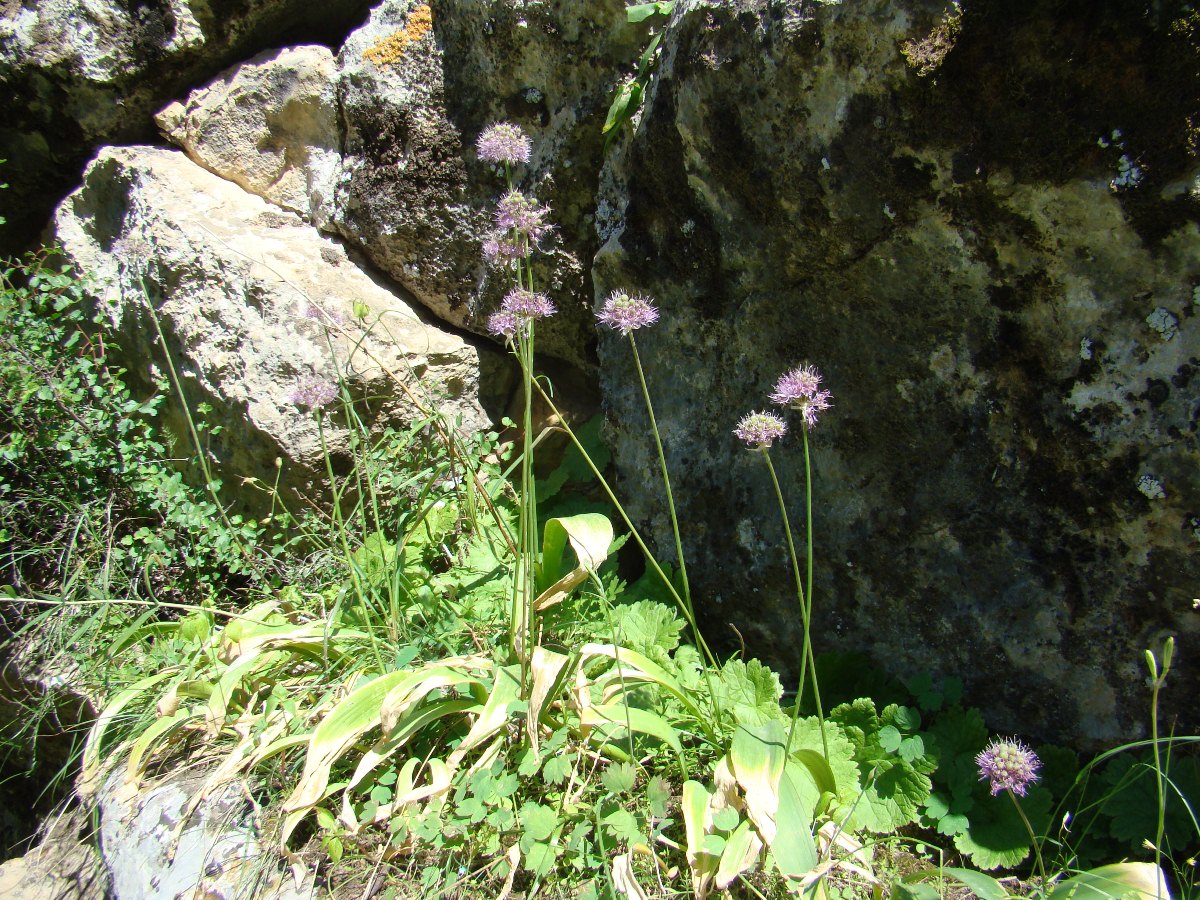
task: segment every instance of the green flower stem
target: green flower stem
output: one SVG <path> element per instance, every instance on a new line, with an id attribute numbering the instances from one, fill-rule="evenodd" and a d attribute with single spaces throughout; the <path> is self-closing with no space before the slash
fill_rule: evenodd
<path id="1" fill-rule="evenodd" d="M 691 628 L 699 635 L 694 617 L 690 613 L 679 592 L 654 557 L 637 528 L 631 521 L 607 480 L 595 465 L 585 448 L 549 395 L 541 385 L 535 382 L 535 386 L 564 431 L 572 442 L 629 531 L 635 542 L 641 550 L 647 563 L 668 590 Z M 714 667 L 719 667 L 713 654 L 701 636 L 698 645 L 710 665 Z"/>
<path id="2" fill-rule="evenodd" d="M 1164 686 L 1171 664 L 1174 647 L 1174 637 L 1169 637 L 1163 647 L 1162 671 L 1159 675 L 1158 664 L 1151 650 L 1145 652 L 1150 673 L 1151 701 L 1151 738 L 1155 767 L 1157 808 L 1156 835 L 1154 846 L 1156 867 L 1161 874 L 1162 862 L 1162 845 L 1165 828 L 1166 796 L 1164 784 L 1165 778 L 1159 738 L 1158 710 L 1160 689 Z M 1162 882 L 1161 877 L 1156 877 L 1156 896 L 1160 896 Z"/>
<path id="3" fill-rule="evenodd" d="M 824 755 L 828 760 L 829 754 L 823 712 L 815 670 L 810 632 L 810 615 L 811 607 L 806 600 L 806 595 L 802 585 L 799 564 L 789 517 L 780 484 L 768 450 L 764 446 L 762 453 L 770 474 L 783 519 L 785 533 L 802 619 L 804 637 L 800 678 L 798 686 L 796 702 L 785 748 L 785 755 L 790 751 L 803 694 L 806 675 L 810 672 Z"/>
<path id="4" fill-rule="evenodd" d="M 1012 801 L 1030 837 L 1036 860 L 1038 873 L 1041 879 L 1041 892 L 1044 897 L 1048 882 L 1040 847 L 1040 843 L 1029 820 L 1011 788 L 1005 788 L 1006 792 Z"/>
<path id="5" fill-rule="evenodd" d="M 535 380 L 535 386 L 562 429 L 571 440 L 643 554 L 644 560 L 664 584 L 684 616 L 696 637 L 698 648 L 707 663 L 703 668 L 705 680 L 714 705 L 717 722 L 721 716 L 720 702 L 713 687 L 711 672 L 719 667 L 714 655 L 699 630 L 696 621 L 677 590 L 660 566 L 636 527 L 631 520 L 606 479 L 596 466 L 586 449 L 544 388 Z M 714 744 L 719 741 L 717 730 L 711 722 L 703 722 L 707 736 Z"/>
<path id="6" fill-rule="evenodd" d="M 695 623 L 695 618 L 681 537 L 680 529 L 664 451 L 661 438 L 634 335 L 631 330 L 628 336 L 636 369 L 649 417 L 662 475 L 674 537 L 683 595 L 682 599 L 687 608 L 688 616 L 699 644 L 699 635 Z"/>

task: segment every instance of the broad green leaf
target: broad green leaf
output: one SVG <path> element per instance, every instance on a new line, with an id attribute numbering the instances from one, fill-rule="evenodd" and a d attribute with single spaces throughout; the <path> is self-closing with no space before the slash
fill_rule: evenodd
<path id="1" fill-rule="evenodd" d="M 728 661 L 722 668 L 715 689 L 719 696 L 721 708 L 731 713 L 737 723 L 754 726 L 761 725 L 773 720 L 782 721 L 785 717 L 779 705 L 782 689 L 777 675 L 754 658 L 747 663 L 736 659 Z"/>
<path id="2" fill-rule="evenodd" d="M 1010 868 L 1016 866 L 1028 856 L 1031 850 L 1030 839 L 1024 823 L 1008 796 L 1000 795 L 976 803 L 972 809 L 967 829 L 954 837 L 955 846 L 970 858 L 972 864 L 983 869 Z M 1051 801 L 1049 793 L 1039 786 L 1032 786 L 1027 795 L 1019 800 L 1022 809 L 1028 817 L 1035 833 L 1044 833 L 1048 821 Z"/>
<path id="3" fill-rule="evenodd" d="M 539 591 L 543 591 L 566 574 L 563 557 L 568 542 L 578 559 L 578 568 L 588 572 L 595 572 L 606 559 L 614 536 L 612 524 L 605 515 L 597 513 L 585 513 L 568 517 L 553 518 L 545 522 L 542 551 L 542 558 L 538 581 Z"/>
<path id="4" fill-rule="evenodd" d="M 495 678 L 486 702 L 478 718 L 465 738 L 449 757 L 448 762 L 452 769 L 456 769 L 471 750 L 488 740 L 505 726 L 509 716 L 510 707 L 520 699 L 521 679 L 521 666 L 509 666 L 496 670 Z"/>
<path id="5" fill-rule="evenodd" d="M 622 680 L 626 683 L 639 680 L 657 684 L 677 699 L 695 717 L 701 722 L 708 721 L 695 702 L 692 693 L 684 689 L 673 676 L 666 672 L 663 668 L 637 652 L 609 644 L 587 644 L 581 650 L 581 665 L 594 657 L 604 656 L 619 662 L 621 668 L 604 674 L 597 682 L 610 682 L 614 680 Z"/>
<path id="6" fill-rule="evenodd" d="M 687 844 L 687 858 L 692 875 L 693 891 L 697 897 L 705 897 L 720 860 L 705 852 L 704 845 L 709 826 L 709 809 L 712 796 L 703 784 L 690 779 L 683 784 L 681 814 L 684 821 Z"/>
<path id="7" fill-rule="evenodd" d="M 1008 900 L 1009 895 L 1001 883 L 992 877 L 978 871 L 956 867 L 931 867 L 905 876 L 903 880 L 906 884 L 914 886 L 932 879 L 941 880 L 947 879 L 956 881 L 967 887 L 980 900 Z"/>
<path id="8" fill-rule="evenodd" d="M 656 15 L 669 16 L 675 5 L 674 0 L 658 0 L 658 2 L 641 3 L 626 7 L 627 22 L 635 24 Z"/>
<path id="9" fill-rule="evenodd" d="M 812 835 L 813 819 L 812 805 L 804 799 L 801 785 L 808 777 L 808 771 L 789 761 L 781 776 L 778 789 L 778 807 L 776 813 L 776 834 L 769 844 L 776 867 L 784 877 L 799 880 L 809 873 L 817 865 L 817 849 Z"/>
<path id="10" fill-rule="evenodd" d="M 1170 895 L 1166 881 L 1160 869 L 1152 863 L 1136 862 L 1125 862 L 1098 867 L 1069 878 L 1055 885 L 1046 900 L 1131 900 L 1169 900 Z"/>
<path id="11" fill-rule="evenodd" d="M 610 763 L 601 776 L 601 783 L 608 792 L 615 794 L 623 794 L 632 790 L 636 779 L 636 771 L 631 763 Z"/>
<path id="12" fill-rule="evenodd" d="M 126 781 L 136 784 L 142 776 L 144 767 L 144 757 L 149 755 L 160 738 L 175 733 L 190 721 L 198 717 L 200 713 L 187 710 L 180 710 L 173 715 L 160 718 L 144 731 L 132 745 L 126 768 Z"/>
<path id="13" fill-rule="evenodd" d="M 564 680 L 575 668 L 567 665 L 570 661 L 570 656 L 553 652 L 539 645 L 535 646 L 530 662 L 532 681 L 526 716 L 526 729 L 532 751 L 538 752 L 540 740 L 540 722 L 544 706 L 549 698 L 557 695 Z"/>
<path id="14" fill-rule="evenodd" d="M 680 645 L 680 633 L 684 625 L 674 609 L 656 601 L 640 600 L 635 603 L 615 606 L 612 615 L 617 643 L 642 653 L 648 653 L 650 648 L 658 648 L 669 653 Z"/>
<path id="15" fill-rule="evenodd" d="M 612 741 L 611 733 L 614 729 L 618 731 L 630 730 L 655 737 L 667 744 L 678 754 L 682 752 L 682 746 L 677 732 L 672 726 L 659 716 L 646 710 L 629 706 L 619 701 L 599 706 L 584 707 L 580 715 L 581 725 L 596 728 L 603 731 L 603 742 Z"/>
<path id="16" fill-rule="evenodd" d="M 533 803 L 526 803 L 521 808 L 519 813 L 523 834 L 534 841 L 544 841 L 549 839 L 559 824 L 559 818 L 556 812 L 550 807 Z"/>
<path id="17" fill-rule="evenodd" d="M 286 848 L 291 832 L 306 812 L 325 797 L 331 769 L 365 732 L 379 725 L 382 702 L 391 688 L 412 674 L 402 671 L 382 675 L 360 686 L 338 702 L 316 727 L 310 739 L 304 769 L 291 795 L 285 800 L 283 807 L 286 817 L 281 837 L 281 847 Z"/>

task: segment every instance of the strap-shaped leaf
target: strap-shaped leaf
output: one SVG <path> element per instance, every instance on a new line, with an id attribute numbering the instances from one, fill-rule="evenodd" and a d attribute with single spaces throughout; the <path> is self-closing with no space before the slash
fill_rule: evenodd
<path id="1" fill-rule="evenodd" d="M 581 725 L 594 728 L 614 726 L 622 730 L 630 730 L 655 737 L 667 744 L 678 754 L 682 752 L 681 742 L 675 729 L 662 718 L 646 710 L 628 706 L 621 701 L 601 706 L 590 706 L 582 710 L 580 716 Z"/>
<path id="2" fill-rule="evenodd" d="M 1163 873 L 1155 864 L 1146 862 L 1125 862 L 1098 867 L 1081 873 L 1057 884 L 1048 896 L 1048 900 L 1107 900 L 1111 898 L 1147 900 L 1154 898 L 1170 900 L 1170 894 Z"/>
<path id="3" fill-rule="evenodd" d="M 990 876 L 978 871 L 956 867 L 932 867 L 905 876 L 903 881 L 908 884 L 919 882 L 932 878 L 957 881 L 967 887 L 981 900 L 1007 900 L 1010 896 L 1001 883 Z"/>
<path id="4" fill-rule="evenodd" d="M 725 890 L 740 874 L 753 866 L 760 855 L 763 845 L 751 827 L 749 820 L 743 820 L 737 827 L 727 840 L 716 872 L 715 883 L 718 890 Z"/>
<path id="5" fill-rule="evenodd" d="M 331 768 L 364 733 L 380 723 L 381 705 L 389 690 L 412 673 L 400 671 L 382 675 L 359 687 L 338 702 L 316 727 L 310 739 L 304 770 L 292 793 L 283 804 L 285 815 L 280 844 L 285 850 L 291 833 L 310 809 L 324 798 L 328 786 Z"/>
<path id="6" fill-rule="evenodd" d="M 703 784 L 690 779 L 683 784 L 681 814 L 683 818 L 687 843 L 687 858 L 692 876 L 693 891 L 697 900 L 703 900 L 708 894 L 714 876 L 718 869 L 719 860 L 704 850 L 704 841 L 711 824 L 709 812 L 712 797 Z"/>
<path id="7" fill-rule="evenodd" d="M 111 703 L 103 710 L 90 730 L 83 755 L 81 776 L 76 790 L 81 798 L 90 797 L 97 789 L 103 765 L 101 757 L 102 744 L 108 728 L 127 706 L 150 688 L 177 674 L 178 668 L 170 668 L 140 680 L 116 695 Z"/>
<path id="8" fill-rule="evenodd" d="M 511 705 L 520 700 L 521 676 L 520 666 L 510 666 L 498 669 L 489 696 L 478 718 L 467 735 L 447 760 L 452 770 L 457 769 L 468 752 L 486 741 L 502 728 L 507 722 Z"/>

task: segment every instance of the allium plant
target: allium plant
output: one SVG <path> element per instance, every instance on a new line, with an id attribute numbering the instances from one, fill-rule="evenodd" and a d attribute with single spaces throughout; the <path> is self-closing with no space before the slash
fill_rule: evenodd
<path id="1" fill-rule="evenodd" d="M 490 126 L 481 133 L 477 140 L 477 154 L 480 159 L 488 162 L 499 163 L 509 166 L 518 163 L 527 163 L 531 155 L 531 141 L 514 123 L 500 122 Z"/>
<path id="2" fill-rule="evenodd" d="M 634 334 L 636 330 L 652 325 L 658 321 L 659 314 L 650 297 L 615 289 L 608 297 L 596 315 L 599 323 L 613 329 L 628 338 L 649 418 L 663 480 L 675 544 L 677 562 L 682 592 L 681 609 L 692 631 L 697 647 L 703 650 L 710 660 L 715 662 L 701 634 L 695 617 L 677 513 L 662 441 Z"/>
<path id="3" fill-rule="evenodd" d="M 974 758 L 980 773 L 980 780 L 988 782 L 993 796 L 1004 792 L 1008 794 L 1030 837 L 1034 851 L 1043 889 L 1048 885 L 1038 838 L 1017 797 L 1026 795 L 1028 787 L 1038 780 L 1041 763 L 1034 751 L 1015 738 L 994 739 Z"/>
<path id="4" fill-rule="evenodd" d="M 331 403 L 338 398 L 338 388 L 336 384 L 310 375 L 299 380 L 290 396 L 291 402 L 298 407 L 305 408 L 314 412 Z"/>
<path id="5" fill-rule="evenodd" d="M 526 666 L 532 652 L 532 606 L 536 595 L 537 509 L 533 471 L 533 425 L 532 414 L 533 372 L 536 322 L 555 313 L 553 301 L 536 290 L 531 258 L 540 241 L 550 232 L 549 209 L 513 187 L 512 164 L 529 162 L 532 147 L 527 136 L 515 124 L 503 122 L 491 126 L 480 135 L 476 146 L 480 160 L 504 164 L 506 191 L 498 202 L 494 216 L 495 230 L 483 240 L 483 254 L 488 264 L 508 272 L 511 284 L 498 310 L 489 316 L 486 327 L 491 334 L 505 338 L 521 366 L 523 381 L 521 484 L 518 548 L 518 577 L 514 580 L 509 639 L 511 653 Z"/>
<path id="6" fill-rule="evenodd" d="M 772 413 L 752 413 L 741 419 L 733 433 L 752 449 L 762 452 L 770 474 L 782 516 L 803 627 L 803 644 L 797 697 L 787 743 L 790 748 L 805 690 L 806 680 L 811 682 L 825 752 L 828 757 L 823 714 L 811 637 L 813 573 L 812 496 L 811 464 L 807 432 L 818 423 L 819 414 L 830 408 L 831 394 L 821 388 L 822 376 L 812 365 L 802 365 L 782 375 L 769 395 L 771 402 L 801 412 L 805 464 L 807 580 L 802 582 L 797 552 L 784 497 L 769 451 L 774 442 L 784 435 L 786 427 L 783 419 Z"/>

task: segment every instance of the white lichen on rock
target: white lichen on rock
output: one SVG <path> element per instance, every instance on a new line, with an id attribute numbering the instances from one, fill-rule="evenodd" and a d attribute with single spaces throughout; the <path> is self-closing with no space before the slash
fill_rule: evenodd
<path id="1" fill-rule="evenodd" d="M 1149 314 L 1145 320 L 1146 324 L 1159 335 L 1163 341 L 1170 341 L 1177 332 L 1179 321 L 1174 315 L 1164 308 L 1158 307 Z"/>
<path id="2" fill-rule="evenodd" d="M 1146 497 L 1151 500 L 1160 500 L 1166 498 L 1166 494 L 1162 483 L 1153 476 L 1149 474 L 1144 474 L 1138 479 L 1137 486 L 1139 491 Z"/>

